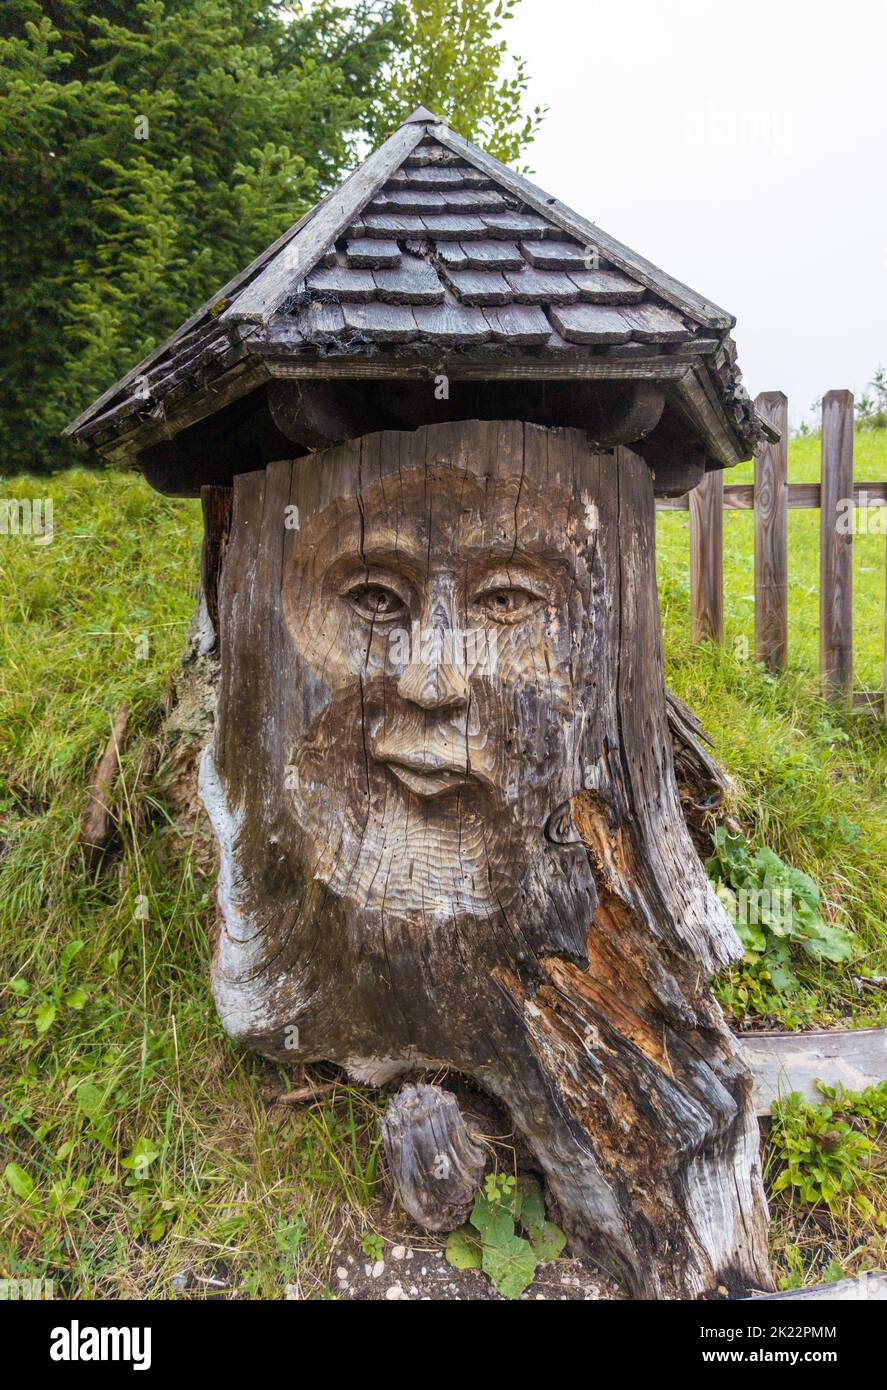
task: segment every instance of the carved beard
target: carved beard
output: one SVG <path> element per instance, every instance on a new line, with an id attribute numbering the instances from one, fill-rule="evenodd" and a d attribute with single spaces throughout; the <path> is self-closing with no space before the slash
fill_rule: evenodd
<path id="1" fill-rule="evenodd" d="M 470 710 L 463 716 L 428 721 L 419 710 L 405 708 L 384 677 L 335 696 L 294 751 L 287 779 L 300 859 L 352 910 L 417 919 L 430 926 L 467 915 L 481 918 L 511 909 L 529 865 L 550 836 L 570 835 L 556 825 L 551 828 L 553 794 L 557 805 L 578 788 L 562 793 L 553 785 L 562 769 L 575 766 L 567 745 L 572 728 L 552 730 L 552 768 L 534 770 L 523 758 L 507 730 L 526 725 L 533 692 L 496 692 L 489 682 L 473 682 Z M 429 795 L 417 794 L 400 779 L 421 762 L 440 765 L 439 777 Z"/>

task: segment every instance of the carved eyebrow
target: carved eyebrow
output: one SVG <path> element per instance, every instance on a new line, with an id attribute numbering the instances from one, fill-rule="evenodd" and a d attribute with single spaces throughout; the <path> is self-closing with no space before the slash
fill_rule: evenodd
<path id="1" fill-rule="evenodd" d="M 541 566 L 501 561 L 492 563 L 484 566 L 473 576 L 472 587 L 475 591 L 493 590 L 499 588 L 525 588 L 530 591 L 545 589 L 555 577 L 546 569 Z"/>

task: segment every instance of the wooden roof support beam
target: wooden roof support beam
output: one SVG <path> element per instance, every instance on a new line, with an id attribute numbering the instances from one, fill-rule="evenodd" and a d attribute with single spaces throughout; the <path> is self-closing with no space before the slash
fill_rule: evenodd
<path id="1" fill-rule="evenodd" d="M 270 382 L 267 388 L 268 406 L 275 425 L 290 440 L 310 450 L 322 449 L 376 428 L 368 418 L 357 391 L 346 382 L 306 381 L 290 381 L 282 379 Z"/>

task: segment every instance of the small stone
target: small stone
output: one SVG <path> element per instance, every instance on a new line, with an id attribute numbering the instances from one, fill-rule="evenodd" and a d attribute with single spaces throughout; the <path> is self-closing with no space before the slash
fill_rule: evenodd
<path id="1" fill-rule="evenodd" d="M 393 1301 L 404 1298 L 403 1290 L 400 1284 L 396 1283 L 389 1287 L 386 1291 L 385 1296 L 386 1300 Z"/>
<path id="2" fill-rule="evenodd" d="M 367 1277 L 371 1277 L 373 1270 L 373 1266 L 370 1262 L 364 1265 L 364 1272 Z"/>
<path id="3" fill-rule="evenodd" d="M 298 1301 L 299 1297 L 295 1286 L 291 1284 L 287 1284 L 285 1287 L 285 1301 Z"/>
<path id="4" fill-rule="evenodd" d="M 414 1258 L 414 1254 L 413 1249 L 409 1248 L 406 1255 L 407 1260 L 411 1260 Z"/>
<path id="5" fill-rule="evenodd" d="M 385 1263 L 384 1260 L 378 1260 L 372 1265 L 371 1274 L 374 1279 L 379 1278 L 384 1271 L 385 1267 Z"/>
<path id="6" fill-rule="evenodd" d="M 423 1266 L 420 1272 L 422 1276 L 426 1276 L 427 1274 L 427 1267 Z"/>
<path id="7" fill-rule="evenodd" d="M 343 1266 L 339 1266 L 336 1271 L 337 1277 L 341 1280 L 347 1279 L 348 1275 L 347 1269 Z"/>
<path id="8" fill-rule="evenodd" d="M 391 1253 L 392 1258 L 399 1261 L 404 1259 L 406 1252 L 406 1248 L 402 1245 L 397 1245 L 392 1248 Z"/>

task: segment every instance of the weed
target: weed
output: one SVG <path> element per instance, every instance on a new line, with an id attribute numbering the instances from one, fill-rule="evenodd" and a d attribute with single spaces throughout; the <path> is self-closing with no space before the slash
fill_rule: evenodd
<path id="1" fill-rule="evenodd" d="M 539 1263 L 557 1258 L 565 1246 L 565 1236 L 554 1223 L 546 1221 L 543 1197 L 538 1184 L 527 1176 L 516 1177 L 500 1174 L 487 1174 L 483 1190 L 477 1193 L 469 1223 L 450 1234 L 446 1250 L 448 1263 L 459 1269 L 480 1268 L 489 1276 L 497 1291 L 508 1299 L 516 1299 L 532 1281 Z"/>

